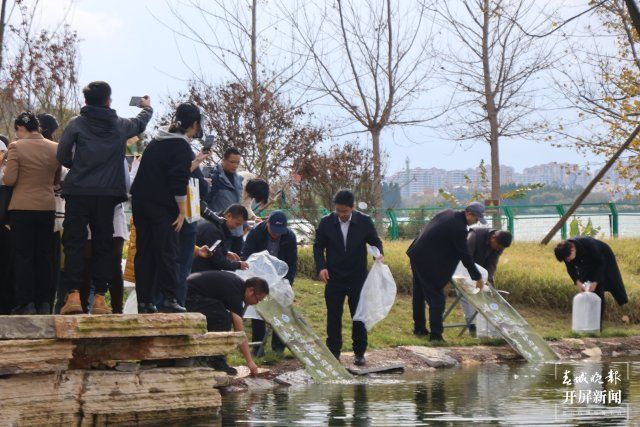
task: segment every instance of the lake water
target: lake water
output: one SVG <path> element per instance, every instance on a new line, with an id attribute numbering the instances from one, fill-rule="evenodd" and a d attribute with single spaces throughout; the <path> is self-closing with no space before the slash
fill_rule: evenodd
<path id="1" fill-rule="evenodd" d="M 426 372 L 376 376 L 355 384 L 335 385 L 320 384 L 279 388 L 274 390 L 259 392 L 231 393 L 224 396 L 220 422 L 224 425 L 382 425 L 389 426 L 465 425 L 473 422 L 477 425 L 586 425 L 613 426 L 640 425 L 640 361 L 563 363 L 546 365 L 518 364 L 486 364 Z"/>

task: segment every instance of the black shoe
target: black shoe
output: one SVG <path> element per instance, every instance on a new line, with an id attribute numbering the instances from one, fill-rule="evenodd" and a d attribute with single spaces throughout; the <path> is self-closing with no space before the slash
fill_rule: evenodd
<path id="1" fill-rule="evenodd" d="M 364 355 L 355 355 L 354 361 L 354 365 L 359 366 L 365 366 L 366 364 L 366 359 Z"/>
<path id="2" fill-rule="evenodd" d="M 476 338 L 477 336 L 477 329 L 475 324 L 469 326 L 469 332 L 472 337 Z"/>
<path id="3" fill-rule="evenodd" d="M 229 365 L 224 357 L 212 357 L 208 359 L 208 365 L 215 370 L 224 372 L 229 375 L 234 376 L 238 374 L 237 370 Z"/>
<path id="4" fill-rule="evenodd" d="M 37 314 L 37 312 L 34 303 L 31 302 L 26 304 L 20 305 L 14 308 L 11 312 L 12 315 L 33 315 Z"/>
<path id="5" fill-rule="evenodd" d="M 429 331 L 425 328 L 417 329 L 414 328 L 413 334 L 420 337 L 425 337 L 429 335 Z"/>
<path id="6" fill-rule="evenodd" d="M 173 299 L 169 300 L 165 300 L 159 310 L 164 313 L 183 313 L 187 312 L 186 308 L 182 306 L 178 303 L 176 299 Z"/>
<path id="7" fill-rule="evenodd" d="M 158 313 L 158 310 L 154 304 L 150 303 L 139 303 L 138 306 L 138 313 L 141 314 L 151 314 Z"/>
<path id="8" fill-rule="evenodd" d="M 441 334 L 431 333 L 429 337 L 429 342 L 433 342 L 446 343 L 446 342 Z"/>
<path id="9" fill-rule="evenodd" d="M 46 302 L 43 302 L 38 304 L 36 310 L 38 315 L 50 315 L 51 313 L 51 308 L 50 304 Z"/>

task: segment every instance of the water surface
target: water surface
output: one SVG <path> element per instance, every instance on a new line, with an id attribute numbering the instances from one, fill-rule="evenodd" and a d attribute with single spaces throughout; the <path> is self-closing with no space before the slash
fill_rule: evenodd
<path id="1" fill-rule="evenodd" d="M 521 364 L 479 365 L 425 372 L 375 376 L 354 384 L 318 384 L 277 389 L 263 392 L 231 393 L 224 396 L 221 418 L 222 425 L 377 425 L 406 426 L 437 425 L 465 425 L 474 422 L 478 425 L 582 425 L 619 426 L 640 424 L 640 387 L 635 381 L 640 378 L 640 361 L 618 361 L 614 362 L 586 362 L 543 365 Z M 607 403 L 594 402 L 604 396 Z"/>

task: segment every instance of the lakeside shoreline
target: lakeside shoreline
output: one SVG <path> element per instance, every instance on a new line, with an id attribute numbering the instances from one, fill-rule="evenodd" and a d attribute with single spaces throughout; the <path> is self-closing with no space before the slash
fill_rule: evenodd
<path id="1" fill-rule="evenodd" d="M 442 346 L 434 347 L 413 345 L 375 349 L 367 352 L 367 368 L 377 368 L 402 363 L 406 371 L 433 371 L 437 369 L 452 368 L 468 365 L 492 363 L 526 363 L 523 357 L 508 345 L 488 345 L 480 344 L 469 346 Z M 602 359 L 613 359 L 640 356 L 640 335 L 602 338 L 598 337 L 565 338 L 548 343 L 561 358 L 557 363 L 564 363 L 581 360 L 598 361 Z M 241 392 L 262 390 L 282 386 L 304 385 L 312 382 L 309 376 L 303 373 L 304 366 L 294 358 L 285 357 L 257 378 L 248 377 L 246 370 L 241 368 L 237 377 L 232 379 L 231 384 L 221 389 L 225 392 Z M 353 353 L 344 353 L 341 357 L 341 362 L 346 368 L 357 369 L 353 363 Z"/>

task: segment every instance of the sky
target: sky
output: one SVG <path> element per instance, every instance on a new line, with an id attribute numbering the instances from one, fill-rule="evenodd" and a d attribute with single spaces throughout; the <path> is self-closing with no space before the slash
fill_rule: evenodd
<path id="1" fill-rule="evenodd" d="M 185 89 L 191 66 L 203 69 L 217 81 L 224 81 L 227 73 L 203 49 L 179 37 L 168 27 L 177 28 L 178 23 L 164 0 L 40 0 L 42 9 L 38 19 L 43 27 L 59 21 L 64 15 L 80 37 L 80 84 L 95 80 L 106 80 L 113 88 L 113 106 L 122 117 L 136 115 L 136 109 L 127 105 L 131 96 L 150 95 L 157 112 L 164 112 L 161 102 Z M 411 167 L 461 169 L 476 167 L 482 158 L 489 164 L 489 145 L 481 142 L 459 144 L 443 139 L 442 134 L 432 130 L 395 128 L 385 131 L 382 136 L 382 146 L 388 157 L 386 171 L 388 176 L 404 167 L 408 157 Z M 573 150 L 551 147 L 548 143 L 517 139 L 502 142 L 501 148 L 501 163 L 514 167 L 518 171 L 530 166 L 553 161 L 597 165 L 602 164 L 605 160 L 593 155 L 585 156 Z M 181 0 L 171 0 L 173 7 L 181 8 Z"/>

